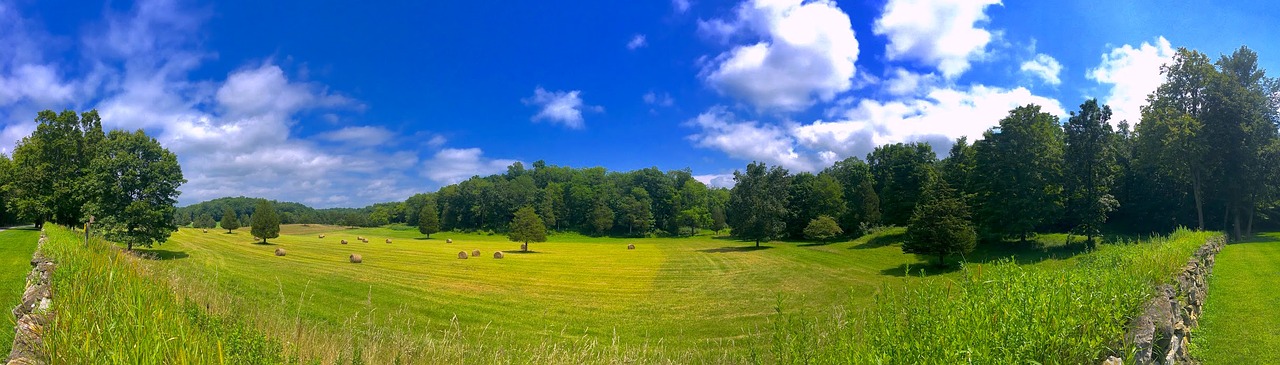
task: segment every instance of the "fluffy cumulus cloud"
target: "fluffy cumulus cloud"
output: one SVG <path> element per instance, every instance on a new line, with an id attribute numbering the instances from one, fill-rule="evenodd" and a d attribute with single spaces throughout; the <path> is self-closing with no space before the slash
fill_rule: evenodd
<path id="1" fill-rule="evenodd" d="M 329 91 L 324 85 L 292 80 L 284 69 L 269 60 L 231 71 L 222 79 L 194 80 L 190 75 L 214 55 L 199 48 L 196 35 L 208 15 L 183 9 L 175 1 L 140 1 L 128 12 L 108 13 L 102 23 L 86 27 L 76 49 L 88 70 L 78 70 L 46 60 L 45 49 L 36 47 L 46 36 L 6 5 L 0 2 L 0 48 L 13 51 L 0 56 L 0 136 L 4 152 L 35 127 L 30 121 L 36 110 L 48 108 L 98 109 L 107 128 L 145 129 L 178 156 L 188 182 L 181 187 L 180 203 L 187 204 L 224 196 L 246 195 L 301 202 L 317 206 L 360 206 L 375 202 L 399 200 L 428 188 L 417 176 L 421 163 L 416 145 L 405 147 L 389 130 L 370 126 L 342 126 L 305 137 L 297 135 L 299 121 L 316 113 L 338 121 L 337 115 L 357 115 L 364 107 L 357 101 Z M 444 147 L 445 139 L 439 135 L 429 138 L 427 151 Z"/>
<path id="2" fill-rule="evenodd" d="M 955 78 L 969 69 L 972 61 L 982 58 L 986 53 L 986 47 L 993 37 L 991 32 L 980 26 L 989 19 L 984 11 L 991 5 L 1001 4 L 1001 0 L 889 0 L 886 4 L 882 16 L 876 19 L 873 29 L 874 33 L 887 38 L 886 55 L 890 60 L 912 60 L 937 68 L 946 78 Z"/>
<path id="3" fill-rule="evenodd" d="M 1087 71 L 1086 77 L 1108 87 L 1110 91 L 1101 100 L 1113 109 L 1113 123 L 1125 120 L 1137 124 L 1141 118 L 1140 107 L 1146 103 L 1146 96 L 1155 91 L 1165 79 L 1160 73 L 1160 67 L 1173 61 L 1175 51 L 1168 40 L 1163 37 L 1159 37 L 1150 43 L 1144 42 L 1136 47 L 1127 44 L 1116 48 L 1101 56 L 1101 61 L 1098 66 Z"/>
<path id="4" fill-rule="evenodd" d="M 786 128 L 748 120 L 738 120 L 734 114 L 721 107 L 714 107 L 686 123 L 690 126 L 701 131 L 687 137 L 698 146 L 720 150 L 732 157 L 745 160 L 757 160 L 795 170 L 812 171 L 816 166 L 812 160 L 795 149 L 795 142 Z"/>
<path id="5" fill-rule="evenodd" d="M 546 121 L 552 123 L 559 123 L 569 128 L 576 129 L 581 129 L 585 127 L 583 111 L 603 112 L 603 107 L 586 105 L 580 96 L 581 91 L 577 90 L 567 91 L 548 91 L 540 87 L 536 87 L 533 96 L 521 100 L 524 104 L 538 107 L 539 111 L 531 119 L 535 121 Z"/>
<path id="6" fill-rule="evenodd" d="M 791 122 L 776 125 L 753 121 L 740 121 L 722 108 L 714 108 L 689 121 L 688 125 L 699 130 L 689 137 L 698 146 L 720 150 L 733 157 L 745 160 L 757 160 L 799 171 L 816 171 L 849 156 L 863 157 L 877 146 L 890 143 L 923 141 L 932 143 L 937 153 L 944 153 L 953 140 L 961 136 L 979 138 L 984 131 L 995 125 L 1014 108 L 1028 104 L 1040 105 L 1043 111 L 1060 116 L 1066 113 L 1058 101 L 1033 94 L 1023 87 L 1009 89 L 979 85 L 966 87 L 944 86 L 930 87 L 919 96 L 886 101 L 866 100 L 846 105 L 832 121 L 819 120 L 804 124 Z"/>
<path id="7" fill-rule="evenodd" d="M 1041 53 L 1036 55 L 1033 59 L 1023 62 L 1020 67 L 1021 71 L 1027 74 L 1038 78 L 1046 84 L 1056 86 L 1061 84 L 1060 74 L 1062 70 L 1062 66 L 1054 57 Z"/>
<path id="8" fill-rule="evenodd" d="M 483 156 L 483 152 L 479 148 L 455 149 L 449 149 L 439 150 L 431 159 L 425 162 L 422 170 L 425 177 L 442 184 L 451 184 L 460 182 L 474 176 L 483 176 L 503 172 L 509 166 L 517 162 L 516 160 L 498 159 L 489 159 Z"/>
<path id="9" fill-rule="evenodd" d="M 749 39 L 750 43 L 737 45 L 707 61 L 701 75 L 705 82 L 720 93 L 743 101 L 759 109 L 790 111 L 803 110 L 814 104 L 815 100 L 830 101 L 839 93 L 850 89 L 856 72 L 855 63 L 859 55 L 858 44 L 849 17 L 830 0 L 749 0 L 737 6 L 734 18 L 700 21 L 699 28 L 704 35 L 724 40 L 735 39 Z"/>

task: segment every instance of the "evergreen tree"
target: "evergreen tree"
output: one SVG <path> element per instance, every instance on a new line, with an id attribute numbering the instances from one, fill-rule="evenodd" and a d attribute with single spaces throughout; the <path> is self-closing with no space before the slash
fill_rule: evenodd
<path id="1" fill-rule="evenodd" d="M 754 162 L 748 165 L 745 173 L 734 171 L 735 186 L 731 190 L 727 209 L 729 226 L 732 234 L 744 240 L 754 240 L 758 248 L 761 241 L 769 241 L 782 235 L 786 229 L 789 182 L 786 170 L 776 166 L 770 169 L 764 163 Z"/>
<path id="2" fill-rule="evenodd" d="M 228 206 L 224 210 L 223 217 L 221 221 L 221 227 L 227 230 L 229 234 L 236 229 L 238 229 L 240 226 L 238 218 L 232 208 Z"/>
<path id="3" fill-rule="evenodd" d="M 527 251 L 529 242 L 546 242 L 546 227 L 541 219 L 532 207 L 525 206 L 515 212 L 514 217 L 509 225 L 508 238 L 514 242 L 523 242 L 522 249 Z"/>
<path id="4" fill-rule="evenodd" d="M 869 170 L 874 179 L 883 222 L 889 225 L 903 225 L 910 219 L 915 205 L 919 199 L 924 185 L 934 174 L 933 165 L 936 161 L 936 156 L 928 143 L 919 142 L 907 144 L 900 143 L 876 147 L 868 157 Z"/>
<path id="5" fill-rule="evenodd" d="M 216 222 L 213 218 L 209 213 L 202 213 L 193 223 L 193 228 L 207 229 L 216 227 Z"/>
<path id="6" fill-rule="evenodd" d="M 420 210 L 417 215 L 418 219 L 418 230 L 428 238 L 430 238 L 430 234 L 435 233 L 440 231 L 440 221 L 438 213 L 436 211 L 436 205 L 434 199 L 429 199 L 424 203 L 423 203 Z"/>
<path id="7" fill-rule="evenodd" d="M 921 202 L 917 205 L 907 228 L 906 238 L 902 246 L 903 252 L 927 256 L 935 256 L 939 259 L 938 264 L 943 267 L 947 255 L 971 253 L 976 244 L 976 233 L 970 221 L 968 206 L 955 190 L 950 188 L 943 180 L 928 184 Z"/>
<path id="8" fill-rule="evenodd" d="M 274 207 L 271 203 L 262 198 L 257 204 L 252 216 L 251 233 L 254 237 L 261 238 L 264 244 L 267 244 L 267 239 L 279 237 L 280 226 L 280 222 Z"/>
<path id="9" fill-rule="evenodd" d="M 712 223 L 710 228 L 718 235 L 720 231 L 727 228 L 725 212 L 722 206 L 717 205 L 712 207 L 710 214 L 712 219 Z"/>

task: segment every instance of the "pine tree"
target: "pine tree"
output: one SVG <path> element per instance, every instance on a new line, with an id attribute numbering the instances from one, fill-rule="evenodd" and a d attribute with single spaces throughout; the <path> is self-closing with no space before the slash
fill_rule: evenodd
<path id="1" fill-rule="evenodd" d="M 236 229 L 240 227 L 239 221 L 234 211 L 230 207 L 226 207 L 224 210 L 223 217 L 221 223 L 222 228 L 227 230 L 227 233 L 231 233 Z"/>
<path id="2" fill-rule="evenodd" d="M 425 234 L 427 238 L 430 238 L 430 234 L 438 232 L 440 229 L 440 223 L 439 216 L 436 211 L 436 206 L 435 201 L 429 199 L 423 205 L 418 215 L 419 220 L 418 225 L 418 229 L 420 233 Z"/>
<path id="3" fill-rule="evenodd" d="M 914 211 L 907 229 L 907 237 L 902 246 L 903 252 L 938 257 L 940 266 L 944 265 L 946 255 L 970 253 L 976 246 L 976 233 L 969 219 L 969 210 L 963 199 L 943 181 L 936 181 L 927 185 L 924 195 Z"/>
<path id="4" fill-rule="evenodd" d="M 266 239 L 279 237 L 280 226 L 280 222 L 276 212 L 271 203 L 264 199 L 258 202 L 252 217 L 251 232 L 254 237 L 261 238 L 264 244 L 268 243 Z"/>

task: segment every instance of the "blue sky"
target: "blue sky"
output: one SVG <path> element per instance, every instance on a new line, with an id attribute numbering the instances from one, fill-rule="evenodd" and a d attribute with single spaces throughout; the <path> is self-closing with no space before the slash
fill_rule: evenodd
<path id="1" fill-rule="evenodd" d="M 470 177 L 499 172 L 514 161 L 627 170 L 655 166 L 662 169 L 690 168 L 701 180 L 716 185 L 732 184 L 728 174 L 755 159 L 797 171 L 817 171 L 847 156 L 863 156 L 878 144 L 930 140 L 942 152 L 956 136 L 977 137 L 1015 106 L 1033 102 L 1060 116 L 1093 96 L 1112 106 L 1118 119 L 1135 119 L 1144 97 L 1162 81 L 1157 69 L 1179 47 L 1195 48 L 1214 57 L 1246 44 L 1259 53 L 1265 69 L 1277 70 L 1280 5 L 1267 1 L 1210 2 L 923 0 L 853 1 L 748 0 L 744 1 L 322 2 L 225 1 L 214 4 L 167 1 L 111 2 L 0 0 L 0 150 L 6 153 L 35 127 L 31 121 L 38 109 L 99 109 L 108 127 L 144 129 L 178 154 L 188 181 L 179 200 L 183 205 L 223 196 L 246 195 L 301 202 L 318 207 L 355 206 L 398 200 Z"/>

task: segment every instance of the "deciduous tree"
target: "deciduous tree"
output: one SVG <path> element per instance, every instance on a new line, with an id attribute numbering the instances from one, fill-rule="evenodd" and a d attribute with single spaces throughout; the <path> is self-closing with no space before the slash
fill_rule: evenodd
<path id="1" fill-rule="evenodd" d="M 254 237 L 261 238 L 266 245 L 268 239 L 279 237 L 280 225 L 280 221 L 273 205 L 265 199 L 260 199 L 256 206 L 252 216 L 251 233 Z"/>
<path id="2" fill-rule="evenodd" d="M 525 206 L 517 210 L 509 226 L 508 239 L 514 242 L 523 242 L 522 249 L 527 251 L 529 242 L 546 242 L 546 227 L 541 219 L 532 207 Z"/>

